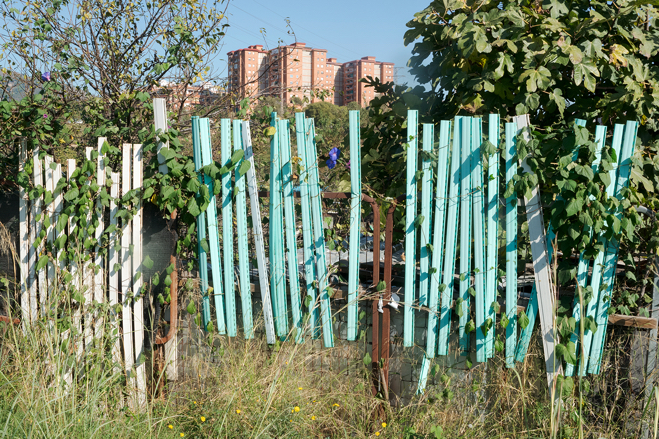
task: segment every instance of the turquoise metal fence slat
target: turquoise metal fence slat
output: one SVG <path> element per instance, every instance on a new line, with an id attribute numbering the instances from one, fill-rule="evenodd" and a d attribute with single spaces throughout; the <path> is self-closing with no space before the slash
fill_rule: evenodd
<path id="1" fill-rule="evenodd" d="M 414 345 L 414 316 L 416 273 L 416 238 L 417 216 L 417 177 L 416 179 L 418 144 L 418 111 L 408 109 L 407 120 L 407 140 L 406 197 L 405 224 L 405 264 L 404 317 L 403 344 L 406 348 Z"/>
<path id="2" fill-rule="evenodd" d="M 422 180 L 421 207 L 421 217 L 424 221 L 420 224 L 419 233 L 420 248 L 419 253 L 420 268 L 419 283 L 419 306 L 428 306 L 428 299 L 430 280 L 430 275 L 429 270 L 431 259 L 431 251 L 428 245 L 432 245 L 430 232 L 431 220 L 433 189 L 432 184 L 433 176 L 433 172 L 430 154 L 432 152 L 434 141 L 434 126 L 431 124 L 423 124 L 423 138 L 422 149 L 424 153 L 421 159 Z"/>
<path id="3" fill-rule="evenodd" d="M 226 306 L 225 315 L 226 319 L 227 333 L 230 337 L 236 337 L 237 331 L 235 293 L 234 268 L 233 225 L 233 214 L 232 199 L 233 195 L 232 180 L 232 175 L 229 171 L 221 176 L 222 188 L 222 242 L 223 258 L 225 306 Z M 220 120 L 221 136 L 221 159 L 220 163 L 224 166 L 229 167 L 231 163 L 232 150 L 231 145 L 231 120 L 226 118 Z"/>
<path id="4" fill-rule="evenodd" d="M 495 146 L 495 151 L 488 159 L 488 184 L 487 230 L 486 291 L 486 318 L 490 319 L 491 325 L 486 337 L 486 355 L 489 359 L 494 356 L 494 339 L 496 324 L 496 312 L 493 304 L 497 300 L 498 270 L 498 240 L 499 206 L 499 162 L 500 122 L 498 114 L 490 114 L 488 120 L 488 140 Z"/>
<path id="5" fill-rule="evenodd" d="M 200 275 L 200 288 L 202 296 L 202 318 L 204 330 L 207 329 L 210 318 L 210 305 L 208 295 L 208 282 L 207 255 L 205 247 L 202 243 L 207 242 L 206 237 L 206 231 L 205 212 L 201 212 L 196 218 L 196 222 L 198 241 L 199 269 Z M 202 163 L 199 118 L 195 116 L 192 120 L 193 150 L 193 159 L 197 173 L 202 168 Z M 202 175 L 199 173 L 199 181 L 203 186 L 204 182 Z M 197 195 L 201 195 L 198 190 Z"/>
<path id="6" fill-rule="evenodd" d="M 608 243 L 606 255 L 604 259 L 604 269 L 602 280 L 607 286 L 606 290 L 600 292 L 596 317 L 596 321 L 598 328 L 593 337 L 588 366 L 588 373 L 598 374 L 601 366 L 601 360 L 608 322 L 608 313 L 615 281 L 615 274 L 617 263 L 619 243 L 617 239 L 613 238 Z M 625 126 L 622 151 L 619 157 L 619 162 L 615 196 L 620 202 L 623 198 L 622 191 L 628 184 L 631 168 L 631 156 L 633 155 L 638 127 L 638 123 L 634 121 L 628 121 Z M 615 219 L 620 220 L 623 213 L 619 210 L 614 213 Z"/>
<path id="7" fill-rule="evenodd" d="M 603 236 L 599 236 L 599 243 L 603 246 L 604 250 L 599 252 L 596 256 L 593 265 L 593 269 L 591 277 L 591 286 L 593 293 L 593 297 L 590 302 L 586 305 L 584 316 L 596 318 L 598 303 L 601 297 L 600 288 L 603 272 L 604 262 L 607 246 L 607 241 Z M 616 157 L 620 158 L 623 138 L 625 128 L 625 124 L 615 124 L 611 146 L 611 148 Z M 613 167 L 609 172 L 609 176 L 611 183 L 607 186 L 606 190 L 608 197 L 613 197 L 616 192 L 618 163 L 612 163 Z M 582 342 L 584 344 L 583 349 L 589 357 L 593 339 L 593 333 L 589 331 L 584 334 Z"/>
<path id="8" fill-rule="evenodd" d="M 210 197 L 209 205 L 207 209 L 208 217 L 208 240 L 211 259 L 212 285 L 212 293 L 208 293 L 213 296 L 216 310 L 217 329 L 219 334 L 226 335 L 226 328 L 224 316 L 224 300 L 222 280 L 221 259 L 217 219 L 217 207 L 213 181 L 210 177 L 204 176 L 206 186 L 207 185 Z M 213 163 L 211 143 L 210 123 L 208 118 L 203 118 L 198 120 L 202 165 L 203 167 Z"/>
<path id="9" fill-rule="evenodd" d="M 471 152 L 473 164 L 471 176 L 473 212 L 474 246 L 474 284 L 476 308 L 476 351 L 478 363 L 487 361 L 486 337 L 483 328 L 486 318 L 486 277 L 485 248 L 487 244 L 485 237 L 485 205 L 483 201 L 483 183 L 482 179 L 483 173 L 481 156 L 482 134 L 482 118 L 475 118 L 472 124 L 472 133 Z"/>
<path id="10" fill-rule="evenodd" d="M 454 127 L 453 144 L 451 150 L 449 184 L 448 210 L 446 224 L 446 246 L 444 258 L 444 267 L 442 277 L 442 283 L 439 288 L 441 295 L 441 308 L 437 355 L 447 355 L 448 353 L 451 312 L 455 281 L 454 277 L 458 219 L 460 207 L 460 174 L 461 164 L 460 143 L 462 122 L 463 116 L 456 116 L 454 120 Z"/>
<path id="11" fill-rule="evenodd" d="M 444 253 L 444 230 L 446 214 L 447 183 L 448 175 L 451 121 L 441 121 L 440 126 L 437 171 L 437 182 L 435 198 L 434 228 L 432 238 L 433 243 L 432 260 L 432 266 L 430 270 L 430 287 L 428 299 L 429 309 L 426 354 L 427 359 L 435 356 L 439 324 L 438 313 L 439 291 L 441 276 L 442 257 Z M 426 129 L 424 124 L 424 134 Z"/>
<path id="12" fill-rule="evenodd" d="M 245 338 L 250 339 L 254 338 L 253 327 L 252 302 L 251 286 L 249 276 L 249 264 L 247 226 L 247 208 L 245 180 L 245 176 L 246 170 L 242 168 L 245 163 L 249 166 L 249 162 L 244 157 L 244 143 L 242 137 L 242 120 L 233 120 L 234 152 L 243 151 L 243 156 L 236 165 L 235 178 L 236 196 L 235 194 L 238 259 L 241 303 L 243 320 L 243 329 Z"/>
<path id="13" fill-rule="evenodd" d="M 285 294 L 285 277 L 283 234 L 283 219 L 281 189 L 281 166 L 280 162 L 281 156 L 279 140 L 279 135 L 276 131 L 271 140 L 271 164 L 270 187 L 270 198 L 269 249 L 272 298 L 274 308 L 276 332 L 279 337 L 286 337 L 288 333 L 287 302 Z M 273 112 L 271 118 L 271 126 L 276 129 L 278 125 L 277 113 Z"/>
<path id="14" fill-rule="evenodd" d="M 325 347 L 334 347 L 333 332 L 330 299 L 328 293 L 328 269 L 326 261 L 325 242 L 323 226 L 321 194 L 319 183 L 318 170 L 318 164 L 315 139 L 315 129 L 313 119 L 305 119 L 305 125 L 307 136 L 307 162 L 309 166 L 309 179 L 310 199 L 313 223 L 313 235 L 315 244 L 317 267 L 316 265 L 317 278 L 319 286 L 320 320 L 322 324 L 323 332 L 323 342 Z"/>
<path id="15" fill-rule="evenodd" d="M 458 312 L 459 318 L 459 342 L 461 354 L 468 353 L 470 346 L 470 335 L 466 331 L 466 326 L 470 319 L 470 289 L 472 269 L 471 264 L 471 209 L 472 205 L 471 176 L 472 163 L 471 144 L 472 134 L 471 130 L 473 118 L 464 116 L 461 127 L 462 131 L 460 142 L 461 154 L 461 194 L 460 201 L 461 205 L 460 230 L 460 256 L 459 273 L 460 277 L 459 288 L 459 297 L 461 301 Z"/>
<path id="16" fill-rule="evenodd" d="M 579 291 L 575 291 L 572 316 L 576 319 L 575 331 L 570 335 L 570 340 L 575 346 L 577 359 L 581 357 L 581 350 L 579 346 L 579 339 L 581 330 L 580 327 L 582 315 L 582 308 L 579 293 Z M 582 299 L 585 294 L 588 281 L 588 274 L 590 266 L 590 258 L 586 257 L 584 252 L 582 252 L 579 259 L 577 274 L 577 282 L 582 292 Z M 592 165 L 594 173 L 598 173 L 598 167 L 601 160 L 601 153 L 605 143 L 607 128 L 604 126 L 597 125 L 595 133 L 595 143 L 597 144 L 596 157 Z M 565 376 L 573 376 L 578 369 L 580 376 L 585 376 L 585 365 L 580 361 L 579 366 L 566 363 Z M 589 230 L 584 230 L 584 233 L 588 233 L 589 237 L 592 238 L 592 228 Z M 584 335 L 589 330 L 585 329 Z M 585 126 L 585 122 L 580 126 Z"/>
<path id="17" fill-rule="evenodd" d="M 309 194 L 309 185 L 308 181 L 309 177 L 306 148 L 305 113 L 299 111 L 296 115 L 296 136 L 298 152 L 298 156 L 300 160 L 300 173 L 299 177 L 300 185 L 300 199 L 302 219 L 304 270 L 305 268 L 306 299 L 309 303 L 309 307 L 308 322 L 304 323 L 311 328 L 313 339 L 319 336 L 318 326 L 319 318 L 319 310 L 315 306 L 317 298 L 317 294 L 315 284 L 315 270 L 314 247 L 312 228 L 311 208 Z"/>
<path id="18" fill-rule="evenodd" d="M 361 207 L 361 160 L 360 137 L 360 112 L 352 109 L 349 113 L 350 153 L 351 202 L 350 219 L 349 258 L 347 326 L 347 340 L 354 341 L 357 337 L 358 303 L 359 285 L 360 251 Z M 374 264 L 379 264 L 379 261 L 373 261 Z"/>
<path id="19" fill-rule="evenodd" d="M 517 197 L 514 193 L 506 199 L 506 288 L 505 315 L 508 320 L 506 328 L 506 365 L 510 368 L 514 367 L 514 360 L 516 344 L 517 328 L 517 227 Z M 506 182 L 507 186 L 513 184 L 513 177 L 517 174 L 516 145 L 517 123 L 505 123 L 505 138 Z"/>
<path id="20" fill-rule="evenodd" d="M 279 141 L 281 157 L 281 175 L 283 186 L 284 214 L 285 214 L 285 237 L 286 241 L 288 265 L 289 287 L 291 302 L 293 330 L 295 333 L 295 340 L 299 344 L 303 339 L 300 293 L 297 255 L 296 236 L 296 230 L 294 206 L 293 190 L 290 133 L 289 120 L 280 120 L 278 128 Z"/>

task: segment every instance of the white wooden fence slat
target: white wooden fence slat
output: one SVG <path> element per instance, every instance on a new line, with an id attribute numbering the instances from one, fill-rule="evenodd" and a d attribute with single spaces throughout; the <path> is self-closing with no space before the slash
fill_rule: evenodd
<path id="1" fill-rule="evenodd" d="M 104 291 L 105 267 L 101 252 L 100 242 L 102 234 L 104 230 L 104 211 L 99 192 L 96 202 L 95 211 L 95 215 L 98 219 L 99 223 L 95 231 L 95 238 L 97 242 L 95 249 L 94 266 L 95 264 L 94 279 L 94 286 L 93 297 L 95 302 L 100 303 L 104 302 Z M 105 164 L 102 152 L 102 148 L 107 139 L 103 137 L 99 137 L 97 145 L 98 156 L 97 159 L 97 183 L 99 187 L 99 191 L 105 190 Z M 104 320 L 96 311 L 94 317 L 95 333 L 95 337 L 99 339 L 103 339 Z"/>
<path id="2" fill-rule="evenodd" d="M 125 371 L 127 377 L 127 381 L 129 393 L 129 401 L 135 401 L 134 396 L 134 392 L 136 388 L 136 383 L 133 368 L 135 363 L 133 337 L 132 319 L 132 307 L 130 298 L 132 289 L 132 275 L 131 238 L 132 222 L 124 217 L 121 222 L 122 227 L 121 246 L 121 287 L 123 339 Z M 131 189 L 131 144 L 123 144 L 122 151 L 122 167 L 121 196 L 126 195 Z"/>
<path id="3" fill-rule="evenodd" d="M 62 177 L 62 168 L 60 164 L 57 164 L 54 173 L 54 185 L 56 189 L 54 195 L 55 213 L 54 224 L 56 225 L 62 212 L 64 202 L 63 197 L 62 190 L 56 188 Z M 63 256 L 63 249 L 57 249 L 53 254 L 58 264 L 57 285 L 58 290 L 66 285 L 60 284 L 59 279 L 62 279 L 62 274 L 66 267 L 65 260 Z M 65 229 L 58 231 L 55 225 L 55 240 L 56 240 L 65 233 Z"/>
<path id="4" fill-rule="evenodd" d="M 83 315 L 84 321 L 84 330 L 85 350 L 88 351 L 93 347 L 93 319 L 91 311 L 93 303 L 94 275 L 94 271 L 91 265 L 91 255 L 89 250 L 86 245 L 87 240 L 93 238 L 89 234 L 89 227 L 92 221 L 92 211 L 90 207 L 86 220 L 85 227 L 83 228 L 84 234 L 82 241 L 80 245 L 82 249 L 83 259 L 82 279 L 81 286 L 83 292 L 84 302 L 84 311 Z M 86 147 L 86 158 L 88 161 L 92 160 L 93 147 Z M 89 185 L 91 180 L 87 179 L 85 184 Z M 91 173 L 87 172 L 88 177 L 91 177 Z"/>
<path id="5" fill-rule="evenodd" d="M 266 338 L 267 344 L 273 344 L 276 342 L 275 338 L 273 314 L 268 280 L 269 278 L 265 255 L 263 233 L 259 200 L 252 145 L 249 121 L 243 121 L 242 126 L 242 132 L 245 151 L 245 159 L 249 161 L 250 166 L 246 174 L 251 207 L 253 231 L 257 261 L 262 302 L 265 324 Z"/>
<path id="6" fill-rule="evenodd" d="M 80 360 L 83 350 L 83 343 L 81 338 L 82 332 L 82 304 L 74 299 L 76 308 L 73 314 L 73 327 L 75 330 L 73 337 L 69 336 L 70 340 L 75 344 L 77 360 Z M 68 260 L 69 266 L 69 271 L 72 276 L 72 292 L 80 293 L 81 284 L 80 279 L 80 273 L 78 267 L 79 256 Z M 68 243 L 69 248 L 73 247 L 77 256 L 77 247 L 79 244 L 76 238 L 78 224 L 74 219 L 70 217 L 68 223 L 69 234 Z M 67 180 L 71 181 L 76 168 L 76 159 L 69 159 L 67 166 Z"/>
<path id="7" fill-rule="evenodd" d="M 33 242 L 29 237 L 28 214 L 30 204 L 26 190 L 21 186 L 19 189 L 19 237 L 20 241 L 19 246 L 20 264 L 21 310 L 22 314 L 21 317 L 24 331 L 26 329 L 26 325 L 30 318 L 29 305 L 30 294 L 28 284 L 30 259 L 29 256 L 32 253 L 29 248 L 34 248 L 29 244 Z M 19 172 L 24 172 L 27 161 L 27 144 L 25 140 L 22 140 L 19 148 Z"/>
<path id="8" fill-rule="evenodd" d="M 142 274 L 142 228 L 143 216 L 141 199 L 142 179 L 142 158 L 143 148 L 141 144 L 132 145 L 133 152 L 132 156 L 133 160 L 132 164 L 133 176 L 133 189 L 139 191 L 139 195 L 137 196 L 136 213 L 132 221 L 132 234 L 133 256 L 132 262 L 133 292 L 136 298 L 133 306 L 134 318 L 134 329 L 136 368 L 137 390 L 138 390 L 137 399 L 138 406 L 143 406 L 146 402 L 146 371 L 144 349 L 144 327 L 143 294 L 142 287 L 143 283 Z"/>
<path id="9" fill-rule="evenodd" d="M 108 251 L 108 269 L 109 273 L 108 280 L 108 302 L 111 308 L 111 313 L 112 319 L 111 326 L 112 330 L 111 335 L 115 340 L 112 349 L 112 354 L 113 362 L 117 364 L 121 364 L 121 355 L 119 333 L 120 335 L 118 315 L 115 310 L 118 303 L 120 256 L 120 251 L 117 251 L 116 244 L 118 236 L 117 229 L 111 232 L 109 238 L 110 245 Z M 118 207 L 115 202 L 119 195 L 120 179 L 121 174 L 112 172 L 111 177 L 112 185 L 110 191 L 110 201 L 109 205 L 110 213 L 110 225 L 118 226 L 118 222 L 116 215 L 118 211 Z"/>
<path id="10" fill-rule="evenodd" d="M 538 305 L 541 329 L 549 390 L 550 395 L 557 375 L 562 373 L 562 367 L 555 354 L 555 340 L 553 330 L 554 291 L 548 258 L 544 221 L 540 200 L 539 187 L 537 186 L 532 189 L 531 199 L 525 201 L 535 278 L 537 289 Z M 530 125 L 529 115 L 523 115 L 513 118 L 517 123 L 518 130 L 522 130 Z M 526 160 L 522 160 L 522 167 L 526 173 L 533 173 Z M 524 131 L 525 140 L 529 140 L 528 131 Z"/>
<path id="11" fill-rule="evenodd" d="M 43 243 L 35 248 L 33 244 L 30 249 L 35 252 L 33 260 L 34 274 L 34 279 L 31 286 L 30 309 L 30 322 L 36 321 L 38 314 L 38 297 L 40 288 L 43 288 L 45 278 L 43 269 L 37 273 L 36 266 L 43 250 Z M 42 226 L 42 201 L 39 197 L 32 200 L 32 226 L 34 233 L 31 237 L 31 242 L 34 243 L 39 240 Z M 38 156 L 39 149 L 36 146 L 33 150 L 33 177 L 35 186 L 43 186 L 42 164 Z"/>
<path id="12" fill-rule="evenodd" d="M 166 100 L 163 98 L 153 98 L 154 116 L 155 131 L 159 130 L 164 132 L 168 130 L 167 123 Z M 164 156 L 160 153 L 162 148 L 169 148 L 169 142 L 159 142 L 157 146 L 159 169 L 160 174 L 168 174 L 168 168 Z"/>
<path id="13" fill-rule="evenodd" d="M 46 284 L 44 289 L 42 286 L 42 301 L 41 305 L 42 311 L 42 316 L 45 317 L 49 314 L 50 308 L 50 303 L 53 299 L 54 291 L 54 286 L 56 278 L 54 262 L 49 261 L 46 266 Z M 54 199 L 47 203 L 44 201 L 44 208 L 43 212 L 42 223 L 48 218 L 49 225 L 46 228 L 46 240 L 51 248 L 54 241 Z M 44 189 L 52 194 L 54 193 L 53 174 L 52 164 L 54 163 L 51 156 L 44 156 Z M 49 319 L 49 327 L 53 328 L 53 321 Z"/>

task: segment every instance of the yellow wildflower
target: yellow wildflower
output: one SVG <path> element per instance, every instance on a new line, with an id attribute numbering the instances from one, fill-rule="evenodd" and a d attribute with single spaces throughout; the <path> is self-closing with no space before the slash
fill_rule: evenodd
<path id="1" fill-rule="evenodd" d="M 299 412 L 300 410 L 300 409 L 297 405 L 294 409 L 295 412 Z"/>
<path id="2" fill-rule="evenodd" d="M 298 387 L 298 390 L 303 390 L 303 388 L 302 387 Z"/>
<path id="3" fill-rule="evenodd" d="M 313 416 L 312 415 L 311 420 L 315 420 L 316 418 L 317 417 Z"/>
<path id="4" fill-rule="evenodd" d="M 168 426 L 169 429 L 173 429 L 173 427 L 171 424 L 169 425 Z"/>
<path id="5" fill-rule="evenodd" d="M 341 406 L 337 403 L 334 403 L 333 405 L 334 407 L 338 407 Z"/>
<path id="6" fill-rule="evenodd" d="M 192 402 L 196 405 L 198 403 L 195 401 Z"/>
<path id="7" fill-rule="evenodd" d="M 380 434 L 380 432 L 376 432 L 375 435 L 375 436 L 379 436 Z"/>
<path id="8" fill-rule="evenodd" d="M 238 414 L 242 413 L 241 412 L 241 410 L 237 409 L 236 412 Z"/>
<path id="9" fill-rule="evenodd" d="M 386 422 L 384 422 L 381 424 L 383 428 L 386 428 L 387 426 Z"/>
<path id="10" fill-rule="evenodd" d="M 201 422 L 205 422 L 206 418 L 203 416 L 200 417 Z"/>
<path id="11" fill-rule="evenodd" d="M 180 433 L 180 437 L 184 437 L 186 435 L 184 433 Z"/>

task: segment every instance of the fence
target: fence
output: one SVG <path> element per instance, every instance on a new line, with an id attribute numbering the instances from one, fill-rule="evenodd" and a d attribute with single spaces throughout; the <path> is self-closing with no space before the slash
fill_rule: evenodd
<path id="1" fill-rule="evenodd" d="M 517 241 L 518 233 L 517 195 L 502 198 L 499 188 L 513 181 L 517 173 L 516 138 L 527 135 L 528 117 L 520 116 L 505 125 L 502 137 L 499 115 L 489 115 L 484 135 L 484 118 L 458 116 L 440 123 L 437 150 L 433 124 L 423 124 L 422 137 L 418 132 L 418 113 L 408 113 L 406 156 L 407 160 L 405 206 L 405 260 L 403 285 L 392 286 L 393 213 L 396 201 L 389 208 L 385 233 L 384 282 L 380 283 L 380 236 L 379 213 L 375 217 L 372 279 L 360 275 L 361 201 L 369 201 L 375 213 L 379 204 L 361 193 L 359 111 L 350 111 L 351 193 L 334 195 L 321 192 L 314 122 L 298 112 L 295 121 L 296 155 L 292 150 L 290 121 L 271 116 L 270 192 L 259 193 L 248 121 L 221 119 L 220 163 L 225 167 L 220 191 L 201 169 L 214 161 L 209 119 L 192 117 L 193 160 L 201 182 L 213 196 L 207 209 L 197 216 L 198 262 L 202 297 L 201 326 L 232 338 L 238 335 L 239 323 L 235 291 L 238 287 L 243 336 L 254 338 L 249 232 L 256 261 L 267 343 L 289 338 L 300 344 L 308 337 L 321 338 L 326 349 L 335 345 L 330 300 L 336 286 L 332 284 L 321 198 L 327 196 L 351 198 L 347 294 L 347 339 L 356 340 L 359 326 L 358 301 L 373 300 L 373 367 L 386 386 L 388 377 L 390 306 L 395 288 L 403 298 L 403 346 L 414 346 L 415 310 L 428 313 L 425 352 L 417 390 L 424 391 L 433 357 L 449 355 L 449 333 L 457 329 L 461 355 L 474 351 L 476 362 L 484 362 L 503 349 L 508 367 L 524 360 L 535 322 L 539 317 L 550 386 L 563 367 L 555 355 L 553 287 L 549 269 L 554 231 L 545 229 L 537 186 L 529 199 L 524 199 L 534 270 L 534 283 L 526 313 L 528 324 L 518 329 Z M 141 145 L 123 145 L 122 172 L 106 176 L 104 156 L 105 140 L 100 138 L 97 150 L 87 149 L 87 159 L 79 169 L 69 160 L 66 177 L 50 157 L 32 153 L 32 174 L 35 191 L 20 194 L 20 256 L 22 277 L 21 307 L 24 324 L 57 313 L 49 299 L 64 282 L 75 286 L 71 309 L 75 330 L 84 336 L 75 347 L 78 359 L 106 329 L 121 331 L 122 339 L 111 348 L 117 363 L 123 364 L 137 405 L 145 400 L 143 295 L 140 196 L 142 164 Z M 583 309 L 575 298 L 573 315 L 577 320 L 592 316 L 602 330 L 586 332 L 581 341 L 576 330 L 570 341 L 584 344 L 583 368 L 566 363 L 565 375 L 572 375 L 579 369 L 595 374 L 599 371 L 613 286 L 619 242 L 611 241 L 593 261 L 581 254 L 577 278 L 580 287 L 590 286 L 597 296 Z M 629 178 L 637 127 L 635 121 L 614 127 L 611 146 L 619 160 L 611 171 L 607 194 L 620 200 Z M 269 197 L 267 253 L 262 221 L 260 194 Z M 96 311 L 93 302 L 122 307 L 105 322 Z M 156 99 L 156 129 L 166 128 L 164 102 Z M 503 345 L 496 342 L 498 304 L 503 308 L 499 322 L 506 321 Z M 598 157 L 606 142 L 606 127 L 595 127 Z M 295 207 L 298 198 L 301 215 L 301 258 Z M 160 171 L 166 172 L 164 144 L 159 149 Z M 486 158 L 482 146 L 486 140 L 496 147 Z M 505 264 L 500 263 L 499 251 L 505 234 Z M 499 267 L 506 269 L 502 298 Z M 76 197 L 61 190 L 68 184 L 77 190 Z M 26 148 L 21 149 L 21 167 L 28 163 Z M 113 243 L 105 254 L 100 247 L 103 240 Z M 251 228 L 248 224 L 247 197 L 250 201 Z M 452 328 L 452 312 L 457 314 L 457 326 Z M 72 204 L 81 192 L 90 195 Z M 524 161 L 521 165 L 527 174 L 531 170 Z M 106 213 L 110 226 L 103 227 Z M 96 181 L 89 180 L 95 168 Z"/>

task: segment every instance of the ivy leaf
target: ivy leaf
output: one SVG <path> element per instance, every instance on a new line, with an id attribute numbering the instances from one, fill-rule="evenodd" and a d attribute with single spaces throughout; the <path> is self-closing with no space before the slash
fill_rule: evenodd
<path id="1" fill-rule="evenodd" d="M 508 326 L 509 322 L 509 320 L 506 314 L 504 314 L 506 313 L 502 314 L 500 321 L 502 328 L 506 328 Z"/>
<path id="2" fill-rule="evenodd" d="M 472 319 L 468 321 L 465 326 L 465 331 L 466 333 L 470 333 L 475 330 L 475 324 L 473 320 L 474 319 Z"/>
<path id="3" fill-rule="evenodd" d="M 75 187 L 74 187 L 70 189 L 64 194 L 64 199 L 69 202 L 71 202 L 76 199 L 77 199 L 79 195 L 79 190 Z"/>
<path id="4" fill-rule="evenodd" d="M 194 301 L 191 300 L 187 306 L 186 311 L 191 315 L 193 315 L 197 313 L 196 307 Z"/>
<path id="5" fill-rule="evenodd" d="M 276 128 L 277 127 L 271 126 L 264 129 L 264 135 L 267 136 L 271 136 L 275 135 L 277 131 Z"/>
<path id="6" fill-rule="evenodd" d="M 37 272 L 44 268 L 47 264 L 49 260 L 48 256 L 44 254 L 39 259 L 37 264 L 36 269 Z"/>
<path id="7" fill-rule="evenodd" d="M 208 242 L 206 238 L 203 239 L 199 241 L 199 243 L 204 252 L 209 253 L 210 253 L 209 246 Z"/>
<path id="8" fill-rule="evenodd" d="M 192 197 L 188 202 L 187 207 L 188 213 L 195 217 L 199 216 L 201 214 L 201 210 L 197 202 L 196 198 Z"/>
<path id="9" fill-rule="evenodd" d="M 365 366 L 369 366 L 372 362 L 372 359 L 369 353 L 367 352 L 363 358 L 363 362 Z"/>
<path id="10" fill-rule="evenodd" d="M 149 255 L 146 255 L 145 260 L 144 258 L 143 265 L 148 269 L 152 269 L 152 268 L 154 264 L 153 260 L 151 259 Z"/>
<path id="11" fill-rule="evenodd" d="M 488 336 L 487 335 L 492 326 L 493 321 L 492 320 L 491 318 L 487 318 L 483 323 L 480 328 L 484 336 Z"/>
<path id="12" fill-rule="evenodd" d="M 246 172 L 250 169 L 251 165 L 252 164 L 248 161 L 244 160 L 241 164 L 238 171 L 239 176 L 241 177 L 246 174 Z"/>
<path id="13" fill-rule="evenodd" d="M 232 165 L 236 165 L 244 156 L 244 151 L 241 149 L 235 151 L 234 152 L 231 157 L 231 163 Z"/>
<path id="14" fill-rule="evenodd" d="M 530 321 L 528 317 L 525 312 L 526 311 L 522 311 L 519 315 L 518 318 L 518 322 L 522 330 L 526 329 L 530 322 Z"/>

